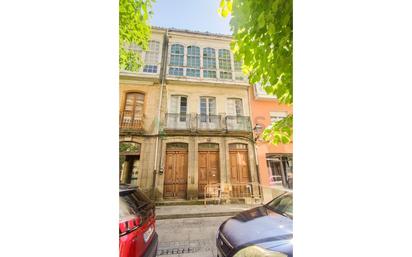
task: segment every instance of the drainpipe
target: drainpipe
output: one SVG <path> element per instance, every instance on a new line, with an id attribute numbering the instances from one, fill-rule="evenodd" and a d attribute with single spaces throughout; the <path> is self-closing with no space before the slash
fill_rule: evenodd
<path id="1" fill-rule="evenodd" d="M 258 156 L 257 152 L 257 148 L 255 140 L 253 140 L 254 139 L 253 124 L 252 117 L 253 119 L 251 100 L 251 96 L 249 87 L 248 86 L 247 92 L 248 94 L 250 115 L 251 119 L 252 132 L 253 149 L 255 151 L 253 151 L 255 162 L 255 166 L 257 174 L 257 178 L 259 186 L 258 189 L 259 190 L 259 194 L 262 198 L 261 201 L 263 201 L 263 191 L 260 185 L 261 184 L 259 166 L 259 161 L 257 157 Z M 253 85 L 252 86 L 253 88 Z"/>
<path id="2" fill-rule="evenodd" d="M 157 125 L 156 134 L 157 134 L 155 146 L 155 155 L 153 177 L 153 182 L 152 189 L 153 187 L 153 192 L 152 194 L 155 199 L 156 197 L 155 193 L 156 193 L 157 182 L 157 178 L 158 170 L 160 165 L 157 164 L 158 160 L 158 156 L 160 132 L 161 108 L 162 99 L 165 79 L 167 61 L 168 49 L 168 30 L 167 28 L 164 36 L 163 47 L 163 49 L 161 63 L 160 77 L 161 83 L 159 97 L 159 102 L 157 116 L 158 121 Z"/>
<path id="3" fill-rule="evenodd" d="M 257 178 L 259 185 L 260 183 L 260 177 L 258 161 L 257 156 L 256 147 L 256 143 L 253 139 L 254 139 L 253 130 L 253 128 L 252 113 L 251 96 L 249 87 L 248 86 L 247 90 L 250 114 L 251 119 L 252 135 L 252 140 L 253 144 L 254 152 L 253 150 L 255 162 L 256 166 L 255 164 L 257 174 Z"/>

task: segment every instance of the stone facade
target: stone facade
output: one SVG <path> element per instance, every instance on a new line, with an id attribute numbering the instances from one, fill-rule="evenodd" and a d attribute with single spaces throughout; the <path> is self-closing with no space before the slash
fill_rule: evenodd
<path id="1" fill-rule="evenodd" d="M 129 153 L 121 153 L 133 166 L 133 176 L 124 175 L 128 172 L 122 165 L 121 182 L 136 185 L 158 201 L 165 200 L 165 181 L 166 173 L 172 169 L 166 166 L 167 150 L 172 143 L 183 143 L 187 148 L 187 166 L 185 199 L 192 200 L 199 198 L 199 144 L 207 143 L 218 145 L 218 166 L 221 184 L 230 184 L 232 179 L 231 170 L 235 170 L 233 162 L 234 158 L 230 159 L 229 148 L 230 144 L 240 144 L 244 146 L 243 152 L 247 158 L 247 163 L 242 164 L 247 170 L 250 183 L 259 183 L 251 121 L 249 86 L 246 78 L 240 77 L 231 52 L 226 65 L 230 63 L 229 68 L 221 69 L 223 65 L 219 60 L 221 49 L 229 50 L 231 37 L 227 36 L 176 30 L 169 30 L 158 28 L 152 28 L 152 39 L 159 43 L 158 55 L 146 56 L 152 66 L 146 66 L 136 73 L 125 71 L 120 71 L 120 88 L 119 101 L 120 120 L 120 143 L 134 142 L 140 145 L 139 152 L 134 155 Z M 216 78 L 205 78 L 203 52 L 205 48 L 215 49 L 216 61 Z M 171 47 L 176 44 L 184 48 L 184 62 L 181 66 L 184 75 L 173 75 L 173 67 L 171 60 Z M 196 68 L 199 76 L 189 77 L 188 52 L 188 46 L 196 46 L 200 51 L 200 65 Z M 143 114 L 137 118 L 127 115 L 128 122 L 133 119 L 138 120 L 139 127 L 126 127 L 122 121 L 126 120 L 124 113 L 132 107 L 137 110 L 142 110 Z M 126 97 L 131 93 L 139 93 L 144 100 L 142 104 L 133 102 Z M 172 97 L 183 96 L 186 100 L 180 100 L 180 111 L 174 111 L 176 103 L 172 103 Z M 201 104 L 201 97 L 213 97 L 213 103 Z M 205 108 L 209 108 L 207 114 L 203 113 Z M 232 156 L 237 153 L 232 149 Z"/>

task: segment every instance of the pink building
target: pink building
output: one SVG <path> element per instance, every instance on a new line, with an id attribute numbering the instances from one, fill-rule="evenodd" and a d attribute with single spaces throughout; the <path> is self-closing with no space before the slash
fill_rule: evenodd
<path id="1" fill-rule="evenodd" d="M 292 107 L 284 104 L 279 104 L 276 97 L 267 95 L 260 85 L 255 85 L 250 88 L 250 97 L 252 120 L 252 126 L 254 127 L 259 175 L 260 183 L 265 186 L 271 186 L 289 188 L 293 188 L 293 143 L 285 144 L 273 145 L 264 141 L 261 136 L 261 134 L 265 128 L 273 122 L 281 119 L 292 113 Z"/>

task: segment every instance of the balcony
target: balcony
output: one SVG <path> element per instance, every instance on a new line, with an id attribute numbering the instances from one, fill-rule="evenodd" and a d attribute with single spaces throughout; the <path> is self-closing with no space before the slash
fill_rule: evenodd
<path id="1" fill-rule="evenodd" d="M 218 130 L 222 129 L 221 122 L 221 115 L 209 115 L 199 114 L 196 116 L 197 120 L 197 129 L 200 130 Z"/>
<path id="2" fill-rule="evenodd" d="M 130 111 L 122 111 L 124 112 L 120 112 L 119 123 L 120 123 L 119 126 L 121 130 L 140 131 L 144 130 L 143 129 L 143 118 L 142 116 L 132 115 L 134 114 Z"/>
<path id="3" fill-rule="evenodd" d="M 165 120 L 165 128 L 171 130 L 190 130 L 191 126 L 190 127 L 191 119 L 191 115 L 189 114 L 169 113 L 166 113 Z"/>
<path id="4" fill-rule="evenodd" d="M 230 131 L 250 131 L 251 129 L 251 124 L 249 116 L 226 116 L 225 118 L 227 130 Z"/>
<path id="5" fill-rule="evenodd" d="M 214 115 L 194 114 L 166 113 L 165 116 L 164 129 L 166 130 L 179 132 L 178 131 L 204 132 L 209 131 L 232 132 L 251 132 L 251 125 L 249 116 L 236 116 Z"/>

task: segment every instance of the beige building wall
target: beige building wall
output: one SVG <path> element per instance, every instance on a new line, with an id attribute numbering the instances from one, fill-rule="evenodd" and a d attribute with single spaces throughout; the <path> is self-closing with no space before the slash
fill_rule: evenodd
<path id="1" fill-rule="evenodd" d="M 160 85 L 152 82 L 141 82 L 130 80 L 120 80 L 120 89 L 119 94 L 120 100 L 120 107 L 119 112 L 123 111 L 124 109 L 126 94 L 130 92 L 139 92 L 145 94 L 143 111 L 144 115 L 143 123 L 144 125 L 144 130 L 146 134 L 156 134 L 156 122 L 159 122 L 158 113 L 158 106 L 160 94 Z"/>
<path id="2" fill-rule="evenodd" d="M 124 109 L 125 100 L 127 92 L 139 92 L 145 94 L 143 111 L 144 115 L 143 124 L 145 136 L 130 135 L 126 134 L 120 137 L 119 142 L 133 142 L 141 144 L 140 161 L 137 162 L 137 167 L 138 175 L 132 175 L 132 185 L 138 186 L 149 194 L 153 187 L 153 172 L 155 168 L 154 158 L 156 137 L 151 135 L 156 135 L 156 123 L 160 121 L 157 115 L 158 109 L 158 105 L 154 104 L 159 102 L 160 86 L 152 82 L 145 82 L 128 79 L 122 79 L 120 82 L 119 98 L 120 96 L 120 112 Z"/>
<path id="3" fill-rule="evenodd" d="M 138 170 L 139 172 L 136 177 L 138 179 L 132 181 L 132 185 L 140 187 L 144 191 L 150 192 L 152 190 L 154 181 L 153 180 L 154 161 L 155 143 L 155 137 L 135 136 L 120 136 L 120 142 L 132 142 L 139 143 L 141 146 L 140 157 L 140 161 L 138 161 Z"/>
<path id="4" fill-rule="evenodd" d="M 193 113 L 200 114 L 200 96 L 210 96 L 216 98 L 216 110 L 217 114 L 227 114 L 227 98 L 238 98 L 242 99 L 243 109 L 243 115 L 248 116 L 250 115 L 249 106 L 248 87 L 236 85 L 230 87 L 225 85 L 226 86 L 216 86 L 204 84 L 199 85 L 193 84 L 186 85 L 182 84 L 169 84 L 166 89 L 167 99 L 167 110 L 170 110 L 170 103 L 172 95 L 182 95 L 187 96 L 188 106 L 188 113 Z"/>

